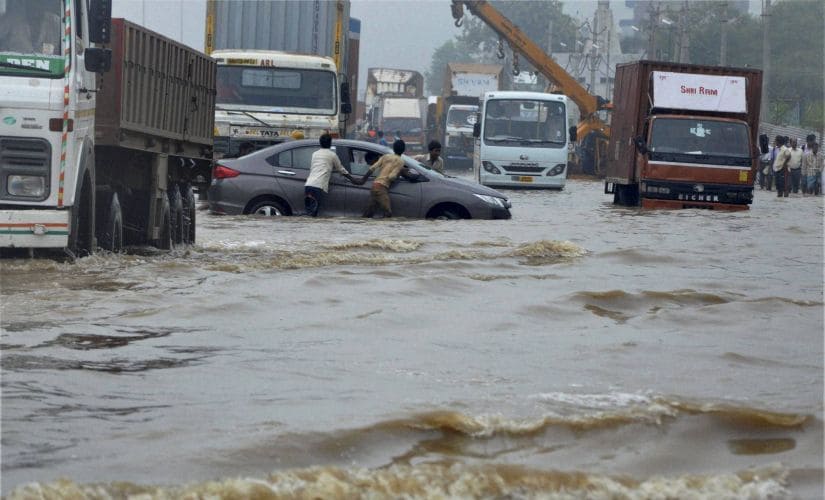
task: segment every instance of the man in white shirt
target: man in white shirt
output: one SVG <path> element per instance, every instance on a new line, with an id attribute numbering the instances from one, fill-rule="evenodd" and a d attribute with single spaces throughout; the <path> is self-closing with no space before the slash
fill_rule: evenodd
<path id="1" fill-rule="evenodd" d="M 791 189 L 794 194 L 798 193 L 801 179 L 801 171 L 803 151 L 798 146 L 798 142 L 796 138 L 790 140 L 790 151 L 789 149 L 790 157 L 788 162 L 791 184 Z M 786 191 L 788 190 L 786 185 Z"/>
<path id="2" fill-rule="evenodd" d="M 774 160 L 772 167 L 777 191 L 777 197 L 787 197 L 789 185 L 787 177 L 787 165 L 790 159 L 790 150 L 785 145 L 785 138 L 777 135 L 775 147 L 779 148 Z"/>
<path id="3" fill-rule="evenodd" d="M 332 136 L 326 133 L 321 135 L 319 141 L 321 149 L 313 153 L 311 160 L 310 172 L 305 185 L 305 207 L 307 215 L 316 217 L 318 213 L 325 193 L 327 193 L 330 179 L 333 169 L 343 175 L 352 183 L 353 179 L 350 174 L 342 165 L 336 153 L 331 150 Z"/>

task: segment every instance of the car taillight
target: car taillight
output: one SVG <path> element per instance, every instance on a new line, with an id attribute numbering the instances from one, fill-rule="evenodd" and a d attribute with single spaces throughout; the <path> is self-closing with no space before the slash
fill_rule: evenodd
<path id="1" fill-rule="evenodd" d="M 217 164 L 213 167 L 212 176 L 213 179 L 220 179 L 236 177 L 241 173 L 238 171 L 222 165 Z"/>

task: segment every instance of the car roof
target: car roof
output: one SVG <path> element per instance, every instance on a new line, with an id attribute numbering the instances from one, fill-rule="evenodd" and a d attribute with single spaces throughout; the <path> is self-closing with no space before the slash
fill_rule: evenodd
<path id="1" fill-rule="evenodd" d="M 319 146 L 319 139 L 303 139 L 301 140 L 290 140 L 260 149 L 252 154 L 262 153 L 267 155 L 278 152 L 298 147 L 315 146 Z M 370 149 L 384 153 L 392 153 L 392 149 L 388 147 L 375 143 L 351 139 L 333 139 L 332 143 L 332 147 L 339 146 L 356 147 Z"/>

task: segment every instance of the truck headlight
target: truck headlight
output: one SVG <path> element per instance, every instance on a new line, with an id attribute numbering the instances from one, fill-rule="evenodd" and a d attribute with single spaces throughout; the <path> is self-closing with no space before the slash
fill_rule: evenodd
<path id="1" fill-rule="evenodd" d="M 493 196 L 477 194 L 474 193 L 474 197 L 475 196 L 483 201 L 488 204 L 494 206 L 501 208 L 507 208 L 506 200 Z"/>
<path id="2" fill-rule="evenodd" d="M 486 171 L 493 174 L 501 174 L 501 171 L 489 161 L 482 161 L 482 165 L 485 171 Z"/>
<path id="3" fill-rule="evenodd" d="M 46 180 L 44 176 L 20 175 L 9 175 L 7 179 L 7 191 L 10 195 L 15 196 L 34 198 L 44 198 L 46 190 Z"/>
<path id="4" fill-rule="evenodd" d="M 545 175 L 548 176 L 554 176 L 559 175 L 564 172 L 566 165 L 564 164 L 557 164 Z"/>

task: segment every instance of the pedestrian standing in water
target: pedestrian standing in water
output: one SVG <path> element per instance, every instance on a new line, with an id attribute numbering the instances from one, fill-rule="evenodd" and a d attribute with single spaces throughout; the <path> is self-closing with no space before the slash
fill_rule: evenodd
<path id="1" fill-rule="evenodd" d="M 351 182 L 355 182 L 350 174 L 342 165 L 336 153 L 331 150 L 332 138 L 330 134 L 326 133 L 321 135 L 319 139 L 320 149 L 314 152 L 311 158 L 310 172 L 305 183 L 305 207 L 307 215 L 314 217 L 318 215 L 324 196 L 328 191 L 329 182 L 333 170 L 339 172 Z"/>
<path id="2" fill-rule="evenodd" d="M 803 185 L 805 188 L 802 192 L 813 195 L 819 195 L 821 187 L 820 183 L 822 171 L 822 155 L 819 154 L 819 148 L 818 143 L 814 142 L 807 147 L 802 160 L 802 165 Z"/>
<path id="3" fill-rule="evenodd" d="M 788 162 L 788 167 L 791 183 L 791 189 L 794 194 L 798 193 L 800 185 L 801 175 L 801 164 L 803 152 L 798 146 L 798 142 L 796 138 L 790 140 L 790 158 Z M 786 187 L 786 193 L 788 190 L 786 185 Z"/>
<path id="4" fill-rule="evenodd" d="M 772 169 L 777 192 L 777 197 L 788 197 L 787 186 L 787 165 L 790 159 L 789 149 L 785 145 L 785 138 L 777 135 L 776 140 L 775 148 L 778 148 L 773 162 Z"/>
<path id="5" fill-rule="evenodd" d="M 417 175 L 412 173 L 405 165 L 402 156 L 405 150 L 405 142 L 397 139 L 393 144 L 393 154 L 386 154 L 380 157 L 369 169 L 359 181 L 354 182 L 359 185 L 364 184 L 372 172 L 378 172 L 377 176 L 372 185 L 369 203 L 362 216 L 370 219 L 378 209 L 383 213 L 383 217 L 392 217 L 392 211 L 389 191 L 392 184 L 398 177 L 402 176 L 413 181 L 418 180 Z"/>
<path id="6" fill-rule="evenodd" d="M 412 158 L 422 163 L 431 169 L 443 174 L 444 174 L 444 162 L 441 156 L 442 147 L 439 141 L 433 140 L 428 143 L 428 154 L 417 155 Z"/>

